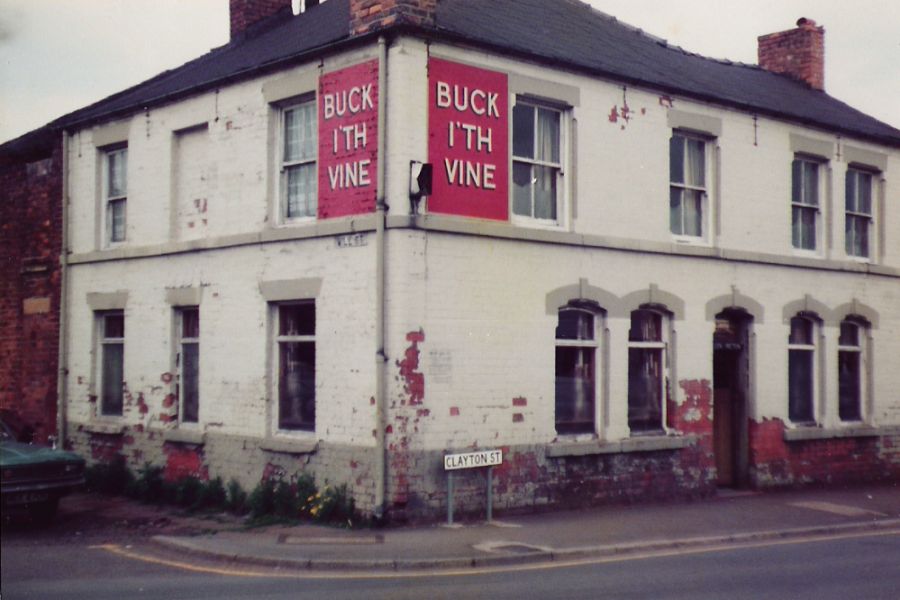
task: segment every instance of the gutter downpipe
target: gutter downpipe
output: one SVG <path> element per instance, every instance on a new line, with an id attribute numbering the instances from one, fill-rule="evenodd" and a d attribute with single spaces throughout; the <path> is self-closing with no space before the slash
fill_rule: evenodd
<path id="1" fill-rule="evenodd" d="M 61 147 L 61 187 L 62 203 L 61 212 L 62 224 L 61 228 L 60 275 L 59 316 L 58 324 L 59 330 L 57 389 L 57 438 L 56 443 L 58 447 L 65 448 L 67 437 L 67 417 L 66 413 L 67 399 L 67 335 L 68 287 L 67 283 L 68 275 L 68 139 L 68 131 L 63 129 Z"/>
<path id="2" fill-rule="evenodd" d="M 387 468 L 385 434 L 386 372 L 388 361 L 385 349 L 385 307 L 386 303 L 385 264 L 386 245 L 385 240 L 385 228 L 387 205 L 385 201 L 386 139 L 385 129 L 387 96 L 386 90 L 387 76 L 387 47 L 384 35 L 378 37 L 378 91 L 379 97 L 378 112 L 376 210 L 376 300 L 375 323 L 376 347 L 375 363 L 376 375 L 375 404 L 376 409 L 375 422 L 376 441 L 375 472 L 375 495 L 374 516 L 377 521 L 383 520 L 385 513 L 385 505 Z"/>

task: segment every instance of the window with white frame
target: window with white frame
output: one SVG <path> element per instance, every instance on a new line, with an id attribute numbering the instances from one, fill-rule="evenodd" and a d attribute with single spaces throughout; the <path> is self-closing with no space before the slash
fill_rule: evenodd
<path id="1" fill-rule="evenodd" d="M 790 330 L 788 344 L 788 365 L 789 419 L 795 423 L 815 423 L 816 373 L 816 354 L 817 346 L 816 342 L 818 323 L 813 317 L 806 315 L 797 315 L 790 320 Z"/>
<path id="2" fill-rule="evenodd" d="M 868 331 L 865 322 L 847 318 L 841 322 L 838 346 L 838 366 L 839 418 L 843 421 L 860 421 L 862 417 L 862 401 L 865 382 L 864 374 L 864 342 Z"/>
<path id="3" fill-rule="evenodd" d="M 567 307 L 559 310 L 556 330 L 555 367 L 555 420 L 557 434 L 595 433 L 595 421 L 596 412 L 597 366 L 597 324 L 600 316 L 597 311 L 576 307 Z"/>
<path id="4" fill-rule="evenodd" d="M 281 133 L 282 145 L 280 171 L 281 175 L 281 215 L 283 220 L 315 217 L 317 213 L 317 125 L 316 104 L 313 97 L 302 102 L 287 105 L 281 109 Z"/>
<path id="5" fill-rule="evenodd" d="M 185 423 L 197 423 L 199 418 L 199 370 L 200 348 L 200 316 L 198 307 L 181 307 L 176 310 L 177 343 L 176 366 L 176 371 L 178 375 L 178 391 L 180 422 Z"/>
<path id="6" fill-rule="evenodd" d="M 563 171 L 563 155 L 561 146 L 563 114 L 559 109 L 541 104 L 521 96 L 517 96 L 513 111 L 513 140 L 512 147 L 513 188 L 512 209 L 513 215 L 549 224 L 555 224 L 561 221 L 563 191 L 561 178 Z"/>
<path id="7" fill-rule="evenodd" d="M 275 321 L 275 357 L 277 378 L 278 412 L 278 428 L 284 430 L 304 430 L 311 431 L 315 430 L 316 345 L 315 337 L 316 327 L 316 308 L 314 300 L 299 302 L 279 303 L 274 305 Z"/>
<path id="8" fill-rule="evenodd" d="M 870 255 L 870 243 L 873 220 L 873 204 L 872 200 L 873 182 L 873 173 L 852 167 L 847 170 L 845 180 L 845 248 L 847 255 L 867 259 Z"/>
<path id="9" fill-rule="evenodd" d="M 707 140 L 696 135 L 675 131 L 670 139 L 669 147 L 670 181 L 669 216 L 670 230 L 673 235 L 689 238 L 701 238 L 707 235 L 709 206 L 708 201 L 708 157 Z"/>
<path id="10" fill-rule="evenodd" d="M 792 244 L 794 248 L 801 250 L 815 251 L 819 245 L 818 240 L 821 215 L 820 182 L 822 166 L 820 162 L 813 159 L 797 156 L 792 163 L 792 198 L 791 202 L 792 216 Z"/>
<path id="11" fill-rule="evenodd" d="M 127 177 L 127 147 L 123 147 L 104 152 L 104 185 L 105 207 L 106 239 L 107 243 L 115 243 L 124 242 L 126 238 Z"/>
<path id="12" fill-rule="evenodd" d="M 628 424 L 632 433 L 658 432 L 664 431 L 664 418 L 666 383 L 666 350 L 667 336 L 665 330 L 667 318 L 659 311 L 642 308 L 631 313 L 628 347 Z"/>
<path id="13" fill-rule="evenodd" d="M 98 312 L 96 316 L 99 344 L 99 384 L 100 414 L 104 416 L 121 416 L 123 412 L 124 358 L 124 311 L 119 310 Z"/>

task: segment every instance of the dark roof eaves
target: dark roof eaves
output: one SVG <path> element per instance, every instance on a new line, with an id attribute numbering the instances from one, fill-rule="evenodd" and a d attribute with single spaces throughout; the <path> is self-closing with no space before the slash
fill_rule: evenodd
<path id="1" fill-rule="evenodd" d="M 28 162 L 49 157 L 52 153 L 57 140 L 58 131 L 48 124 L 30 131 L 15 138 L 0 144 L 0 165 L 13 161 L 21 161 Z"/>

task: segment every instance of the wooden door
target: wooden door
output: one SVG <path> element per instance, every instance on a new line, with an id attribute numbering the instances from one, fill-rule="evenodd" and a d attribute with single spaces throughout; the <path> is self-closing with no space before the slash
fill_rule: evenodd
<path id="1" fill-rule="evenodd" d="M 713 421 L 714 425 L 713 430 L 714 451 L 717 470 L 717 482 L 719 486 L 729 487 L 735 485 L 735 457 L 734 453 L 736 434 L 734 430 L 734 408 L 732 391 L 727 388 L 716 388 L 714 392 Z"/>

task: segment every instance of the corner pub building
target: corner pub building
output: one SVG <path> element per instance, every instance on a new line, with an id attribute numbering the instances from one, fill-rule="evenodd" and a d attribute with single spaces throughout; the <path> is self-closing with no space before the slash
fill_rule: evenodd
<path id="1" fill-rule="evenodd" d="M 710 495 L 720 486 L 758 489 L 900 480 L 900 131 L 848 106 L 824 92 L 824 29 L 806 18 L 789 30 L 759 37 L 759 66 L 728 63 L 689 54 L 575 0 L 309 0 L 296 16 L 287 1 L 230 0 L 232 41 L 185 65 L 68 115 L 39 130 L 61 157 L 63 220 L 59 432 L 67 445 L 98 462 L 124 455 L 130 466 L 164 464 L 166 476 L 233 477 L 249 488 L 264 478 L 312 474 L 318 483 L 347 484 L 361 510 L 387 519 L 439 519 L 447 504 L 443 455 L 502 449 L 503 463 L 494 467 L 494 507 L 517 510 Z M 457 506 L 474 513 L 484 508 L 484 482 L 477 470 L 464 470 L 455 483 Z"/>

